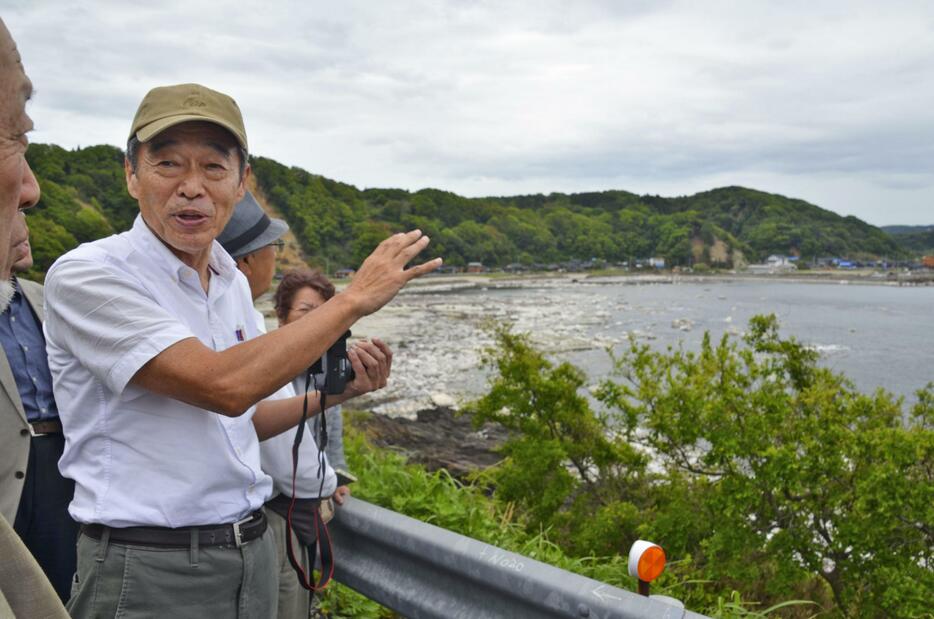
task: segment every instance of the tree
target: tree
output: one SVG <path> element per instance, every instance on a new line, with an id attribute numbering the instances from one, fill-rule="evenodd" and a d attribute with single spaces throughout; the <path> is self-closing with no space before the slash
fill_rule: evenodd
<path id="1" fill-rule="evenodd" d="M 748 558 L 757 554 L 776 559 L 766 590 L 787 589 L 802 585 L 804 573 L 817 575 L 827 583 L 842 614 L 858 614 L 869 608 L 888 613 L 923 610 L 924 596 L 934 594 L 934 533 L 926 523 L 934 521 L 934 443 L 930 408 L 916 407 L 913 426 L 903 425 L 902 402 L 881 390 L 871 395 L 859 394 L 843 376 L 817 366 L 817 354 L 792 339 L 780 339 L 774 317 L 753 318 L 742 349 L 725 337 L 715 348 L 706 337 L 699 355 L 680 351 L 657 353 L 644 346 L 634 347 L 617 365 L 629 384 L 606 385 L 601 400 L 647 431 L 640 441 L 670 467 L 693 478 L 716 482 L 705 499 L 709 514 L 717 514 L 720 524 L 705 540 L 708 570 L 715 578 L 764 578 L 749 567 Z M 898 595 L 892 593 L 893 585 L 901 587 Z"/>
<path id="2" fill-rule="evenodd" d="M 804 596 L 833 607 L 838 616 L 917 616 L 927 612 L 934 586 L 934 385 L 923 389 L 909 414 L 902 401 L 881 390 L 869 395 L 859 393 L 845 377 L 817 365 L 817 354 L 792 338 L 781 338 L 775 317 L 755 317 L 741 343 L 725 337 L 715 346 L 706 336 L 699 352 L 659 351 L 635 343 L 615 361 L 617 374 L 595 390 L 599 411 L 580 393 L 587 379 L 575 367 L 551 363 L 524 338 L 501 330 L 497 337 L 498 350 L 486 358 L 497 370 L 489 392 L 471 408 L 477 420 L 498 420 L 514 432 L 503 451 L 504 461 L 489 474 L 497 498 L 518 504 L 531 527 L 553 527 L 566 550 L 583 555 L 624 548 L 639 535 L 661 542 L 674 558 L 688 559 L 695 578 L 713 581 L 720 592 L 734 589 L 763 604 Z"/>

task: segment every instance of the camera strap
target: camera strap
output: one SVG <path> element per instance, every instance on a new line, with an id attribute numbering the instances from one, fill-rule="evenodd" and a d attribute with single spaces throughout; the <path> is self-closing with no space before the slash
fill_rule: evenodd
<path id="1" fill-rule="evenodd" d="M 322 388 L 318 389 L 316 380 L 310 368 L 306 372 L 302 415 L 292 447 L 292 464 L 291 497 L 286 519 L 286 548 L 289 561 L 298 578 L 300 585 L 312 594 L 325 588 L 333 578 L 334 570 L 334 558 L 331 540 L 327 525 L 322 519 L 320 513 L 320 505 L 316 505 L 312 511 L 312 526 L 315 533 L 315 543 L 308 547 L 309 561 L 309 572 L 307 573 L 297 558 L 293 545 L 293 520 L 296 502 L 296 483 L 300 445 L 303 439 L 308 415 L 308 394 L 313 382 L 320 399 L 320 411 L 314 425 L 315 429 L 312 439 L 318 447 L 318 475 L 321 479 L 318 496 L 320 501 L 326 477 L 325 472 L 326 468 L 325 451 L 327 440 L 326 404 L 327 378 Z M 319 578 L 315 583 L 313 572 L 317 556 L 321 556 L 321 569 Z"/>

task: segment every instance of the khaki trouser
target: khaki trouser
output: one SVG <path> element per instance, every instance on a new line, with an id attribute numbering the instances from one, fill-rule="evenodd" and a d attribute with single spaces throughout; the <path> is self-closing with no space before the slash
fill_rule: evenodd
<path id="1" fill-rule="evenodd" d="M 267 508 L 268 530 L 275 541 L 278 581 L 278 610 L 277 619 L 307 619 L 310 615 L 310 601 L 309 592 L 300 585 L 297 576 L 288 559 L 286 545 L 286 522 L 284 518 L 272 510 Z M 303 546 L 293 531 L 292 536 L 293 548 L 301 565 L 311 579 L 307 547 Z"/>
<path id="2" fill-rule="evenodd" d="M 167 549 L 120 544 L 80 535 L 77 546 L 77 571 L 67 609 L 73 617 L 79 619 L 104 617 L 147 618 L 154 617 L 228 619 L 267 619 L 276 616 L 276 552 L 272 534 L 267 530 L 262 537 L 246 543 L 239 548 L 198 547 L 193 549 Z"/>

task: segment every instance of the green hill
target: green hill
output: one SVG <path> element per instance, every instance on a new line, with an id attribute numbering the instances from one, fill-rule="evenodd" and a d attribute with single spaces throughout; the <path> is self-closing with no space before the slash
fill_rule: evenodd
<path id="1" fill-rule="evenodd" d="M 890 235 L 895 236 L 916 233 L 934 231 L 934 225 L 891 225 L 887 226 L 881 226 L 880 229 Z"/>
<path id="2" fill-rule="evenodd" d="M 726 187 L 684 197 L 641 196 L 623 191 L 480 198 L 467 198 L 442 190 L 361 189 L 261 157 L 251 159 L 260 192 L 288 221 L 309 260 L 335 268 L 357 266 L 381 239 L 394 232 L 418 226 L 433 238 L 432 255 L 442 255 L 449 266 L 479 261 L 492 268 L 513 263 L 549 263 L 596 258 L 612 262 L 659 256 L 672 265 L 702 263 L 729 266 L 735 263 L 761 260 L 771 253 L 862 258 L 897 254 L 899 248 L 888 234 L 854 217 L 842 217 L 806 202 L 741 187 Z M 43 189 L 40 205 L 29 215 L 36 266 L 33 275 L 40 278 L 58 255 L 86 241 L 129 228 L 138 207 L 125 191 L 122 150 L 111 146 L 97 146 L 69 151 L 54 145 L 32 144 L 27 155 Z"/>
<path id="3" fill-rule="evenodd" d="M 433 252 L 444 257 L 447 264 L 459 265 L 478 260 L 491 267 L 517 262 L 540 263 L 597 258 L 613 262 L 653 256 L 664 256 L 670 265 L 703 263 L 729 265 L 738 260 L 760 260 L 773 253 L 863 258 L 897 254 L 898 250 L 892 239 L 882 231 L 854 217 L 843 217 L 803 201 L 738 187 L 721 188 L 687 197 L 640 196 L 623 191 L 486 198 L 467 198 L 431 188 L 413 192 L 398 189 L 359 189 L 293 167 L 289 168 L 267 158 L 255 157 L 252 161 L 257 180 L 269 201 L 287 217 L 308 256 L 352 266 L 358 264 L 379 240 L 391 232 L 418 226 L 433 238 Z"/>
<path id="4" fill-rule="evenodd" d="M 926 226 L 885 226 L 881 229 L 891 236 L 896 243 L 902 250 L 910 255 L 916 256 L 921 255 L 934 255 L 934 225 Z"/>
<path id="5" fill-rule="evenodd" d="M 925 232 L 921 232 L 899 235 L 893 238 L 902 251 L 912 255 L 934 255 L 934 228 Z"/>

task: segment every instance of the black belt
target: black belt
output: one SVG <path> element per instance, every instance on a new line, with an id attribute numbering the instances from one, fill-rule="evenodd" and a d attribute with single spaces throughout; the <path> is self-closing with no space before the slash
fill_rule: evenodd
<path id="1" fill-rule="evenodd" d="M 267 529 L 267 521 L 263 510 L 257 510 L 246 518 L 231 524 L 175 528 L 153 527 L 140 526 L 136 527 L 116 528 L 100 524 L 81 524 L 81 532 L 92 539 L 101 540 L 105 530 L 109 530 L 109 542 L 116 543 L 167 548 L 190 548 L 192 544 L 192 532 L 197 531 L 199 547 L 240 547 L 245 543 L 260 537 Z"/>
<path id="2" fill-rule="evenodd" d="M 42 436 L 48 434 L 61 434 L 63 431 L 61 422 L 57 419 L 51 420 L 30 422 L 32 436 Z"/>

